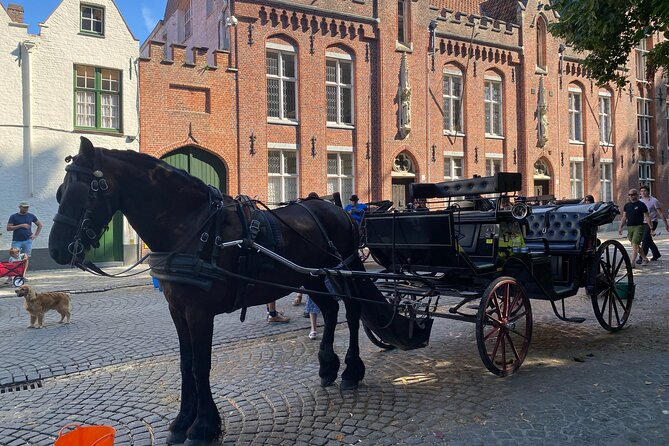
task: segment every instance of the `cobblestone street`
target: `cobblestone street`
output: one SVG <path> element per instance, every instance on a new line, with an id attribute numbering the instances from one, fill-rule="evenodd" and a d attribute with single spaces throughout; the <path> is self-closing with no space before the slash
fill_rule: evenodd
<path id="1" fill-rule="evenodd" d="M 657 241 L 666 258 L 635 270 L 636 298 L 629 324 L 620 333 L 608 333 L 596 322 L 589 299 L 584 293 L 566 300 L 568 315 L 588 318 L 582 325 L 557 321 L 548 302 L 533 300 L 534 332 L 528 357 L 516 375 L 501 379 L 489 373 L 479 359 L 473 325 L 447 320 L 436 320 L 429 347 L 409 352 L 381 351 L 362 335 L 361 356 L 367 367 L 365 379 L 357 391 L 340 391 L 337 385 L 324 389 L 319 386 L 317 356 L 318 342 L 308 339 L 308 320 L 301 317 L 304 306 L 292 307 L 292 296 L 280 300 L 277 307 L 291 317 L 291 323 L 270 325 L 265 320 L 264 308 L 250 308 L 245 323 L 239 323 L 239 313 L 216 317 L 211 386 L 224 422 L 224 444 L 359 444 L 363 445 L 592 444 L 600 445 L 664 444 L 669 433 L 669 293 L 668 289 L 669 239 L 665 234 Z M 178 410 L 180 385 L 176 334 L 163 295 L 152 287 L 147 273 L 121 280 L 97 278 L 75 270 L 35 271 L 28 282 L 41 290 L 73 290 L 72 324 L 60 326 L 56 312 L 48 313 L 44 330 L 27 329 L 28 315 L 9 286 L 0 288 L 0 445 L 52 445 L 60 428 L 70 423 L 111 425 L 117 429 L 115 445 L 165 445 L 167 426 Z M 336 337 L 336 352 L 343 358 L 348 338 L 346 324 L 339 324 Z"/>

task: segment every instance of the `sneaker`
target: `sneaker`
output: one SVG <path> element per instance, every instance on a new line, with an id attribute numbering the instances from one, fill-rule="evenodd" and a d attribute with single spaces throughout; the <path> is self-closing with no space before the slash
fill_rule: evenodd
<path id="1" fill-rule="evenodd" d="M 642 260 L 643 259 L 639 258 L 636 260 L 636 264 L 642 264 Z"/>
<path id="2" fill-rule="evenodd" d="M 661 256 L 661 254 L 659 254 L 657 255 L 650 259 L 653 261 L 658 261 Z"/>
<path id="3" fill-rule="evenodd" d="M 268 316 L 267 320 L 269 324 L 270 323 L 286 323 L 290 321 L 290 318 L 279 313 L 278 312 L 276 316 Z"/>
<path id="4" fill-rule="evenodd" d="M 319 334 L 315 331 L 311 331 L 308 336 L 309 338 L 309 339 L 313 340 L 317 339 L 318 335 Z"/>

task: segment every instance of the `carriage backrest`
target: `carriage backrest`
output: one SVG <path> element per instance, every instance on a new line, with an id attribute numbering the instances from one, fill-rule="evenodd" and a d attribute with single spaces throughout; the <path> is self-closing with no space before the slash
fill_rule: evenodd
<path id="1" fill-rule="evenodd" d="M 492 176 L 458 180 L 436 183 L 410 183 L 410 193 L 412 198 L 420 198 L 424 199 L 433 198 L 444 198 L 464 196 L 476 196 L 486 194 L 513 192 L 521 190 L 522 186 L 522 174 L 516 173 L 498 172 L 496 175 Z"/>
<path id="2" fill-rule="evenodd" d="M 532 207 L 527 219 L 528 224 L 526 237 L 529 248 L 543 249 L 543 239 L 547 241 L 551 250 L 564 251 L 580 251 L 585 241 L 584 226 L 589 224 L 591 228 L 604 224 L 610 223 L 618 212 L 616 206 L 612 203 L 596 203 L 594 204 L 577 204 L 553 205 Z"/>

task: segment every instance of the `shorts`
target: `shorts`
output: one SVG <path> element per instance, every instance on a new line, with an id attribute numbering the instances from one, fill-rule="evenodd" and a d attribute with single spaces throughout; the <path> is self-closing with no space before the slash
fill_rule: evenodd
<path id="1" fill-rule="evenodd" d="M 636 226 L 628 226 L 628 240 L 634 245 L 639 245 L 643 238 L 645 227 L 645 225 L 640 225 Z"/>
<path id="2" fill-rule="evenodd" d="M 21 251 L 19 252 L 25 253 L 28 257 L 31 255 L 32 247 L 32 240 L 28 239 L 29 240 L 21 241 L 12 241 L 11 243 L 11 247 L 13 248 L 17 248 Z"/>

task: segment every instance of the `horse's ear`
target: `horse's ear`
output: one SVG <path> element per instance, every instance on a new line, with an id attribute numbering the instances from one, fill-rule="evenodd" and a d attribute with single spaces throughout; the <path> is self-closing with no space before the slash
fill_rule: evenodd
<path id="1" fill-rule="evenodd" d="M 84 157 L 88 157 L 92 158 L 94 154 L 94 147 L 90 140 L 83 136 L 81 136 L 81 140 L 80 145 L 79 154 L 83 155 Z"/>

